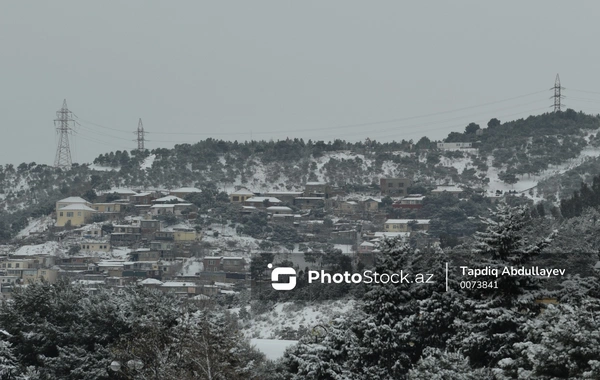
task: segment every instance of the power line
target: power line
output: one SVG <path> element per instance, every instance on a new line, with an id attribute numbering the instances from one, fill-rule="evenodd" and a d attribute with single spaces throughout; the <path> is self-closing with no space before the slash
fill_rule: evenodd
<path id="1" fill-rule="evenodd" d="M 386 135 L 382 136 L 375 136 L 375 138 L 385 138 L 398 136 L 401 133 L 405 135 L 414 135 L 420 133 L 426 132 L 430 132 L 442 130 L 447 130 L 453 128 L 465 127 L 464 123 L 460 124 L 456 124 L 448 126 L 448 125 L 440 127 L 430 128 L 421 128 L 412 132 L 408 132 L 404 131 Z M 521 114 L 525 113 L 530 114 L 537 111 L 543 110 L 547 110 L 547 107 L 543 107 L 530 110 L 520 111 L 515 113 L 500 115 L 496 116 L 502 118 Z M 351 136 L 355 136 L 364 133 L 371 133 L 370 132 L 365 132 L 348 134 L 344 134 L 344 137 Z M 338 135 L 325 135 L 324 137 L 335 137 Z M 383 132 L 382 130 L 378 132 Z"/>
<path id="2" fill-rule="evenodd" d="M 600 92 L 593 91 L 581 90 L 569 88 L 567 89 L 570 91 L 580 92 L 594 94 L 599 94 L 600 96 Z"/>
<path id="3" fill-rule="evenodd" d="M 296 131 L 302 132 L 321 131 L 325 129 L 341 129 L 391 123 L 435 116 L 457 112 L 475 108 L 482 107 L 518 99 L 546 92 L 546 90 L 543 90 L 500 100 L 449 110 L 408 117 L 383 120 L 368 122 L 327 127 L 297 129 Z M 234 135 L 238 136 L 240 132 L 145 132 L 146 134 L 167 135 L 187 135 L 210 136 L 225 136 Z M 88 120 L 82 119 L 76 116 L 78 121 L 93 125 L 105 129 L 125 133 L 130 133 L 129 131 L 105 126 Z M 251 132 L 260 135 L 278 133 L 282 130 L 271 130 L 273 131 Z"/>

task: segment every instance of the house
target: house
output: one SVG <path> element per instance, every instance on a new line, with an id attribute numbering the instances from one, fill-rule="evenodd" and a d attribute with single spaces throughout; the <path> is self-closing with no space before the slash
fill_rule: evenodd
<path id="1" fill-rule="evenodd" d="M 298 197 L 303 195 L 303 192 L 283 191 L 272 191 L 265 193 L 264 196 L 273 197 L 280 199 L 283 203 L 293 204 L 294 198 Z"/>
<path id="2" fill-rule="evenodd" d="M 131 261 L 156 261 L 160 259 L 161 257 L 160 252 L 152 250 L 149 248 L 138 248 L 130 253 Z"/>
<path id="3" fill-rule="evenodd" d="M 296 197 L 294 200 L 294 205 L 303 209 L 309 209 L 323 207 L 325 201 L 325 197 Z"/>
<path id="4" fill-rule="evenodd" d="M 246 271 L 246 263 L 245 258 L 241 257 L 225 257 L 209 256 L 203 258 L 203 266 L 205 272 L 235 272 L 237 273 Z"/>
<path id="5" fill-rule="evenodd" d="M 80 197 L 78 197 L 72 196 L 74 197 L 70 197 L 62 199 L 56 202 L 56 212 L 58 216 L 58 210 L 66 206 L 77 204 L 85 205 L 89 207 L 91 206 L 91 203 Z"/>
<path id="6" fill-rule="evenodd" d="M 412 186 L 412 181 L 407 178 L 380 178 L 380 187 L 381 195 L 388 196 L 403 196 L 408 194 L 408 188 Z"/>
<path id="7" fill-rule="evenodd" d="M 198 239 L 198 235 L 195 229 L 191 228 L 184 228 L 181 227 L 177 228 L 173 228 L 173 235 L 174 241 L 179 242 L 192 242 L 197 240 Z"/>
<path id="8" fill-rule="evenodd" d="M 411 194 L 408 196 L 403 198 L 398 202 L 396 202 L 391 206 L 395 208 L 408 209 L 419 209 L 423 207 L 423 203 L 425 196 L 418 194 Z"/>
<path id="9" fill-rule="evenodd" d="M 173 241 L 174 239 L 174 232 L 172 231 L 156 231 L 154 234 L 154 239 L 157 240 L 162 240 Z"/>
<path id="10" fill-rule="evenodd" d="M 97 262 L 100 259 L 96 256 L 67 256 L 69 257 L 57 258 L 56 261 L 56 266 L 65 271 L 84 271 L 88 270 L 89 264 Z"/>
<path id="11" fill-rule="evenodd" d="M 113 225 L 113 230 L 110 236 L 110 242 L 112 246 L 123 244 L 127 245 L 132 244 L 141 240 L 141 227 L 138 225 Z"/>
<path id="12" fill-rule="evenodd" d="M 156 199 L 151 202 L 154 204 L 169 204 L 182 203 L 186 203 L 187 201 L 182 198 L 173 195 L 170 195 Z"/>
<path id="13" fill-rule="evenodd" d="M 181 297 L 190 297 L 196 295 L 196 288 L 198 287 L 194 282 L 166 281 L 162 285 L 157 288 L 166 293 L 174 294 Z"/>
<path id="14" fill-rule="evenodd" d="M 473 143 L 471 142 L 438 142 L 437 144 L 437 148 L 443 150 L 459 150 L 473 148 Z"/>
<path id="15" fill-rule="evenodd" d="M 359 202 L 363 211 L 370 212 L 377 212 L 379 209 L 379 205 L 381 204 L 381 200 L 378 200 L 373 198 L 369 198 L 369 199 Z"/>
<path id="16" fill-rule="evenodd" d="M 243 202 L 245 207 L 246 206 L 252 206 L 258 208 L 266 208 L 272 206 L 276 206 L 282 203 L 279 199 L 272 197 L 264 197 L 256 196 L 247 199 Z"/>
<path id="17" fill-rule="evenodd" d="M 136 192 L 130 189 L 116 189 L 108 192 L 105 194 L 114 194 L 121 198 L 122 199 L 128 199 L 130 196 L 138 194 Z"/>
<path id="18" fill-rule="evenodd" d="M 331 186 L 326 182 L 307 182 L 305 185 L 305 189 L 303 195 L 306 197 L 316 197 L 329 198 L 331 191 Z"/>
<path id="19" fill-rule="evenodd" d="M 95 203 L 91 205 L 91 208 L 95 209 L 98 214 L 103 216 L 108 219 L 113 220 L 119 219 L 121 215 L 125 210 L 128 205 L 126 204 L 115 202 L 109 203 Z"/>
<path id="20" fill-rule="evenodd" d="M 88 238 L 98 238 L 103 236 L 102 226 L 99 224 L 89 224 L 91 225 L 86 225 L 77 230 L 81 232 L 81 237 Z"/>
<path id="21" fill-rule="evenodd" d="M 387 219 L 384 225 L 384 230 L 387 232 L 400 232 L 423 231 L 427 231 L 429 228 L 430 219 Z"/>
<path id="22" fill-rule="evenodd" d="M 345 213 L 353 213 L 357 211 L 359 206 L 358 202 L 354 201 L 343 201 L 338 204 L 338 208 L 340 212 Z"/>
<path id="23" fill-rule="evenodd" d="M 110 203 L 93 203 L 90 207 L 94 209 L 99 213 L 119 213 L 124 210 L 125 205 L 121 203 L 112 202 Z"/>
<path id="24" fill-rule="evenodd" d="M 27 269 L 23 270 L 22 277 L 22 282 L 26 284 L 31 283 L 46 282 L 52 284 L 56 282 L 58 277 L 58 269 L 42 268 L 38 268 L 36 269 Z"/>
<path id="25" fill-rule="evenodd" d="M 159 280 L 152 278 L 147 278 L 145 279 L 140 281 L 139 284 L 145 287 L 153 288 L 157 288 L 164 284 L 163 283 L 163 282 Z"/>
<path id="26" fill-rule="evenodd" d="M 291 208 L 284 206 L 271 206 L 266 208 L 267 213 L 272 215 L 275 214 L 288 214 L 292 213 L 293 210 Z"/>
<path id="27" fill-rule="evenodd" d="M 432 190 L 431 193 L 433 194 L 437 194 L 448 193 L 452 195 L 457 197 L 461 197 L 463 195 L 464 191 L 463 189 L 457 186 L 449 185 L 440 185 L 442 186 L 437 186 L 436 189 Z"/>
<path id="28" fill-rule="evenodd" d="M 154 251 L 159 252 L 160 256 L 162 257 L 169 254 L 168 253 L 174 248 L 174 244 L 172 241 L 166 240 L 158 240 L 150 242 L 150 250 Z"/>
<path id="29" fill-rule="evenodd" d="M 233 204 L 233 202 L 241 203 L 245 201 L 250 198 L 254 197 L 255 195 L 254 193 L 245 188 L 240 188 L 234 192 L 229 195 L 230 199 L 230 200 Z"/>
<path id="30" fill-rule="evenodd" d="M 81 226 L 90 222 L 93 215 L 96 211 L 87 205 L 79 203 L 75 203 L 62 207 L 57 210 L 57 219 L 56 226 L 62 227 L 67 225 L 74 226 Z"/>
<path id="31" fill-rule="evenodd" d="M 111 277 L 122 277 L 123 268 L 125 261 L 121 260 L 117 260 L 111 259 L 113 260 L 104 260 L 97 262 L 93 262 L 88 264 L 88 271 L 94 273 L 104 273 Z"/>
<path id="32" fill-rule="evenodd" d="M 142 219 L 139 223 L 142 235 L 151 235 L 160 230 L 161 226 L 161 222 L 159 220 L 151 219 Z"/>
<path id="33" fill-rule="evenodd" d="M 149 278 L 160 278 L 161 272 L 157 261 L 132 261 L 128 262 L 123 262 L 122 277 Z"/>
<path id="34" fill-rule="evenodd" d="M 34 260 L 29 259 L 21 260 L 16 260 L 10 259 L 1 263 L 1 267 L 3 272 L 10 276 L 16 276 L 19 278 L 23 279 L 23 270 L 28 269 L 34 269 L 37 267 Z"/>
<path id="35" fill-rule="evenodd" d="M 134 195 L 129 196 L 129 201 L 136 205 L 148 205 L 156 198 L 153 193 L 149 192 L 141 192 L 143 193 L 138 193 Z"/>
<path id="36" fill-rule="evenodd" d="M 298 225 L 300 221 L 301 217 L 301 215 L 288 214 L 273 214 L 271 217 L 271 223 L 279 225 Z"/>
<path id="37" fill-rule="evenodd" d="M 223 257 L 221 261 L 223 270 L 225 272 L 241 272 L 245 271 L 246 266 L 246 262 L 244 258 L 242 257 Z"/>
<path id="38" fill-rule="evenodd" d="M 110 243 L 106 242 L 92 241 L 86 241 L 79 244 L 82 251 L 89 252 L 108 252 L 112 249 Z"/>
<path id="39" fill-rule="evenodd" d="M 170 191 L 169 194 L 175 196 L 182 198 L 185 198 L 187 195 L 192 194 L 199 193 L 203 192 L 199 189 L 194 187 L 180 187 L 182 188 L 175 189 Z"/>
<path id="40" fill-rule="evenodd" d="M 179 215 L 183 215 L 188 213 L 197 211 L 197 207 L 190 203 L 178 203 L 176 204 L 155 204 L 150 207 L 150 213 L 153 215 L 163 215 L 168 214 Z"/>

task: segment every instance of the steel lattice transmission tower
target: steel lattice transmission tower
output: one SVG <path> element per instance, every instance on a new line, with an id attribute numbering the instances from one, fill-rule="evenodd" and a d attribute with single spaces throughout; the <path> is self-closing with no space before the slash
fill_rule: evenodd
<path id="1" fill-rule="evenodd" d="M 72 164 L 71 154 L 68 135 L 73 132 L 74 121 L 72 117 L 72 113 L 68 109 L 66 99 L 64 99 L 62 108 L 56 112 L 57 118 L 54 120 L 57 133 L 59 136 L 54 165 L 55 167 L 63 169 L 71 169 Z"/>
<path id="2" fill-rule="evenodd" d="M 140 152 L 145 150 L 144 146 L 145 138 L 145 134 L 141 118 L 139 120 L 137 131 L 133 133 L 137 133 L 137 148 Z"/>
<path id="3" fill-rule="evenodd" d="M 561 89 L 564 89 L 564 87 L 561 87 L 559 75 L 557 73 L 555 81 L 555 85 L 549 90 L 554 90 L 554 96 L 550 98 L 555 100 L 554 101 L 554 112 L 561 111 L 561 101 L 564 97 L 561 93 Z"/>

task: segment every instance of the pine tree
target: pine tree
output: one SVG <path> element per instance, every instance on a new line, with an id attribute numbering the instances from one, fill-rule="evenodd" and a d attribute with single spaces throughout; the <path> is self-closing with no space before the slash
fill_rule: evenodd
<path id="1" fill-rule="evenodd" d="M 24 379 L 21 374 L 21 369 L 19 363 L 14 354 L 10 343 L 4 340 L 0 340 L 0 379 L 5 380 L 19 380 Z"/>
<path id="2" fill-rule="evenodd" d="M 551 379 L 600 378 L 600 366 L 598 360 L 600 356 L 600 320 L 597 316 L 600 309 L 600 302 L 596 299 L 587 299 L 579 306 L 573 306 L 564 304 L 556 305 L 548 305 L 547 309 L 535 318 L 528 321 L 521 328 L 523 336 L 522 341 L 514 344 L 514 353 L 511 357 L 500 360 L 494 371 L 496 378 L 503 380 L 514 379 Z"/>
<path id="3" fill-rule="evenodd" d="M 352 356 L 354 347 L 353 335 L 351 328 L 363 316 L 360 312 L 348 318 L 341 317 L 334 320 L 328 325 L 315 328 L 314 333 L 309 336 L 305 336 L 300 339 L 298 344 L 287 349 L 282 360 L 281 365 L 286 373 L 290 375 L 292 380 L 340 380 L 353 378 L 354 376 L 347 364 Z"/>
<path id="4" fill-rule="evenodd" d="M 460 352 L 453 352 L 445 351 L 435 348 L 428 348 L 424 350 L 422 358 L 419 361 L 409 372 L 408 377 L 409 380 L 482 380 L 489 379 L 493 376 L 488 369 L 482 368 L 477 369 L 470 366 L 468 358 L 464 357 Z"/>
<path id="5" fill-rule="evenodd" d="M 412 363 L 416 361 L 420 355 L 421 346 L 420 337 L 417 333 L 409 328 L 418 312 L 418 305 L 410 289 L 416 284 L 405 283 L 391 284 L 372 283 L 365 295 L 363 310 L 367 317 L 352 328 L 356 338 L 357 344 L 351 365 L 353 372 L 357 378 L 374 379 L 400 378 L 405 376 Z M 415 273 L 415 264 L 418 257 L 410 246 L 398 239 L 385 239 L 380 246 L 382 260 L 376 267 L 376 273 L 390 275 L 396 273 L 407 272 L 411 274 Z"/>
<path id="6" fill-rule="evenodd" d="M 539 305 L 534 302 L 548 293 L 541 288 L 538 280 L 529 276 L 516 276 L 500 275 L 505 267 L 526 265 L 547 246 L 551 243 L 556 234 L 556 230 L 546 238 L 531 244 L 525 231 L 528 221 L 527 209 L 523 206 L 511 207 L 502 202 L 488 219 L 483 219 L 487 231 L 477 233 L 473 253 L 478 261 L 470 265 L 473 269 L 487 267 L 498 270 L 499 276 L 477 277 L 477 281 L 495 281 L 498 287 L 476 288 L 465 291 L 466 298 L 464 302 L 465 309 L 456 321 L 458 333 L 449 341 L 452 346 L 463 351 L 475 366 L 489 366 L 501 359 L 510 356 L 512 345 L 520 340 L 519 328 L 529 317 L 539 311 Z"/>

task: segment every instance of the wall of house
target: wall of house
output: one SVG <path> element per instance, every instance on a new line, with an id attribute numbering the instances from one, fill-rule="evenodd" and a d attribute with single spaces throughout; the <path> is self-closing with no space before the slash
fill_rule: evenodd
<path id="1" fill-rule="evenodd" d="M 196 240 L 197 235 L 196 231 L 175 231 L 174 234 L 174 240 L 177 241 L 192 241 Z"/>
<path id="2" fill-rule="evenodd" d="M 57 213 L 57 219 L 56 226 L 61 226 L 61 227 L 66 225 L 68 221 L 71 221 L 71 226 L 80 226 L 86 224 L 90 219 L 92 215 L 92 211 L 78 210 L 59 210 Z"/>

